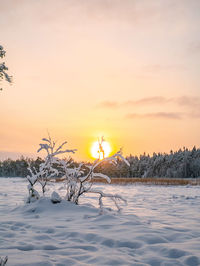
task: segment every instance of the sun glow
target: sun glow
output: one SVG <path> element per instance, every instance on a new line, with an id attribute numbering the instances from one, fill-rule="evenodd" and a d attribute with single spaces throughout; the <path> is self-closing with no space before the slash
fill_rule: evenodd
<path id="1" fill-rule="evenodd" d="M 103 138 L 101 142 L 99 141 L 94 142 L 91 148 L 91 153 L 94 158 L 102 160 L 103 158 L 108 157 L 111 151 L 111 149 L 110 144 L 106 141 L 104 141 Z"/>

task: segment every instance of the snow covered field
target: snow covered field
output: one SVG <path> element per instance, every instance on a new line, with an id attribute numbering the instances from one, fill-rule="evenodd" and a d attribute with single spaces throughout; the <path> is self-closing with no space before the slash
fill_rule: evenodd
<path id="1" fill-rule="evenodd" d="M 177 187 L 173 186 L 168 187 L 160 186 L 129 185 L 125 186 L 100 184 L 96 186 L 109 193 L 118 193 L 128 200 L 128 205 L 124 207 L 121 213 L 107 209 L 103 215 L 99 215 L 96 198 L 93 194 L 88 194 L 89 202 L 84 197 L 79 207 L 64 201 L 59 204 L 53 204 L 47 199 L 40 199 L 37 203 L 25 204 L 24 200 L 28 193 L 26 179 L 16 178 L 0 178 L 0 257 L 8 256 L 8 266 L 27 265 L 39 265 L 43 266 L 52 265 L 62 266 L 75 265 L 172 265 L 200 265 L 200 186 Z M 52 190 L 52 186 L 49 186 L 49 194 Z M 62 190 L 57 191 L 62 194 Z M 59 187 L 60 183 L 55 185 Z"/>

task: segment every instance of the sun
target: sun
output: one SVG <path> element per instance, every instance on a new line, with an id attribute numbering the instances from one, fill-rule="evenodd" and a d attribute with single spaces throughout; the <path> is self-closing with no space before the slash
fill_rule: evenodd
<path id="1" fill-rule="evenodd" d="M 108 157 L 111 151 L 111 149 L 110 144 L 106 141 L 102 139 L 101 143 L 100 141 L 98 141 L 94 142 L 91 148 L 91 153 L 93 158 L 99 159 L 102 160 L 104 158 Z"/>

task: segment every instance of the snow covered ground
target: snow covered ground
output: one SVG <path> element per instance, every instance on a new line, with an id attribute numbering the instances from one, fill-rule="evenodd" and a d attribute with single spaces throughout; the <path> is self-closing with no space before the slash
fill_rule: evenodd
<path id="1" fill-rule="evenodd" d="M 88 195 L 90 204 L 84 197 L 79 207 L 64 201 L 59 204 L 52 204 L 49 200 L 44 198 L 33 204 L 25 204 L 24 200 L 27 195 L 27 180 L 19 178 L 0 178 L 0 257 L 8 256 L 8 266 L 27 265 L 39 265 L 44 266 L 55 265 L 59 266 L 78 265 L 175 265 L 200 265 L 200 186 L 188 187 L 129 185 L 125 186 L 100 184 L 96 186 L 109 193 L 119 193 L 129 202 L 120 213 L 107 209 L 104 215 L 99 215 L 96 198 L 93 194 Z M 49 193 L 54 189 L 50 186 Z M 57 188 L 61 185 L 56 183 Z M 57 191 L 62 194 L 62 190 Z"/>

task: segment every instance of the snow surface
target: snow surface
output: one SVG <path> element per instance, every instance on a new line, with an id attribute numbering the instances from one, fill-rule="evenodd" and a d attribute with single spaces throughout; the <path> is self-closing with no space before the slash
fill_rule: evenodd
<path id="1" fill-rule="evenodd" d="M 88 194 L 89 201 L 84 197 L 79 206 L 65 201 L 53 205 L 49 198 L 42 198 L 38 201 L 30 204 L 25 204 L 25 199 L 28 194 L 26 179 L 18 178 L 0 178 L 0 257 L 8 256 L 8 266 L 27 265 L 39 265 L 44 266 L 55 265 L 59 266 L 78 265 L 177 265 L 200 265 L 200 186 L 187 186 L 183 187 L 173 186 L 168 187 L 160 186 L 128 185 L 127 186 L 98 184 L 94 186 L 108 193 L 117 193 L 127 199 L 128 203 L 120 213 L 106 208 L 104 215 L 99 215 L 98 201 L 94 195 Z M 57 192 L 62 195 L 64 191 L 59 188 L 60 184 L 56 184 Z M 53 184 L 49 188 L 48 195 L 53 192 Z M 109 199 L 104 204 L 111 206 Z"/>

